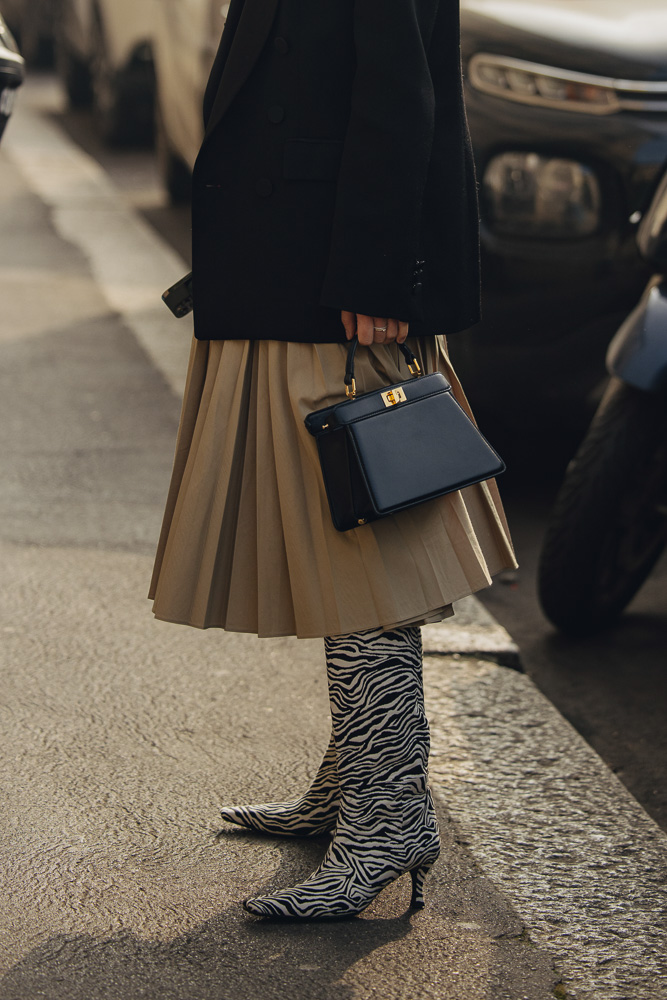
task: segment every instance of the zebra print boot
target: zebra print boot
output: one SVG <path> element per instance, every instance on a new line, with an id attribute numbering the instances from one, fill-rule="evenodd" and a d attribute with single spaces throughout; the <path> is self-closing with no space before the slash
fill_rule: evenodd
<path id="1" fill-rule="evenodd" d="M 244 806 L 226 807 L 221 810 L 222 818 L 229 822 L 272 835 L 299 836 L 312 836 L 331 831 L 335 826 L 339 808 L 340 792 L 337 771 L 337 757 L 335 743 L 332 735 L 329 745 L 313 782 L 308 791 L 295 801 Z"/>
<path id="2" fill-rule="evenodd" d="M 325 639 L 330 700 L 341 793 L 340 809 L 334 837 L 321 865 L 305 882 L 292 888 L 245 901 L 244 906 L 252 914 L 270 917 L 324 918 L 352 915 L 362 912 L 385 887 L 404 873 L 411 872 L 413 884 L 412 906 L 423 907 L 423 883 L 440 850 L 439 832 L 427 781 L 429 734 L 423 705 L 421 634 L 419 628 L 402 628 L 387 632 L 373 630 L 346 636 Z"/>

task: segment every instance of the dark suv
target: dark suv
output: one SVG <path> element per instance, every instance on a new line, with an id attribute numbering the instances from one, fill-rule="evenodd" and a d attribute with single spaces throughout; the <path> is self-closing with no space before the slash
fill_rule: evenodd
<path id="1" fill-rule="evenodd" d="M 604 350 L 620 318 L 633 306 L 647 277 L 635 248 L 634 232 L 667 159 L 667 5 L 661 0 L 462 0 L 462 35 L 468 115 L 476 154 L 483 219 L 484 307 L 482 323 L 465 335 L 450 338 L 451 353 L 478 410 L 515 421 L 525 403 L 545 409 L 560 421 L 581 424 L 604 382 Z"/>

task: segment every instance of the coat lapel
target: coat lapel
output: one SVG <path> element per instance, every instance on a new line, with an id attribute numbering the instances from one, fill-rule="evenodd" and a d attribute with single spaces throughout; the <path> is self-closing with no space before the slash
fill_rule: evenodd
<path id="1" fill-rule="evenodd" d="M 243 0 L 243 5 L 236 25 L 228 22 L 224 32 L 220 50 L 212 71 L 212 79 L 209 87 L 215 80 L 215 76 L 219 76 L 219 83 L 206 124 L 205 141 L 220 122 L 233 100 L 252 70 L 267 39 L 274 20 L 279 0 Z M 233 36 L 229 44 L 225 45 L 225 34 L 228 28 L 233 29 Z"/>

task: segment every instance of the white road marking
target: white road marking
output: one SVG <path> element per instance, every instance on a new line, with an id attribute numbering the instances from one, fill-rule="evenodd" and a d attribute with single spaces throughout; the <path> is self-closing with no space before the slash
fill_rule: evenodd
<path id="1" fill-rule="evenodd" d="M 81 249 L 88 260 L 95 279 L 111 308 L 120 315 L 175 393 L 182 395 L 192 334 L 190 319 L 176 320 L 161 301 L 161 293 L 188 270 L 184 261 L 122 198 L 100 165 L 83 151 L 27 100 L 20 101 L 3 140 L 3 150 L 19 167 L 31 188 L 52 211 L 54 225 L 58 234 Z"/>

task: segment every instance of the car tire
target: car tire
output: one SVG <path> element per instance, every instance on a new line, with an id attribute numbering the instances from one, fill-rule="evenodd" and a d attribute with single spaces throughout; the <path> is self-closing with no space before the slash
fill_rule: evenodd
<path id="1" fill-rule="evenodd" d="M 56 37 L 56 66 L 58 75 L 64 86 L 70 108 L 77 109 L 90 107 L 93 96 L 90 72 L 87 64 L 72 51 L 64 39 Z"/>
<path id="2" fill-rule="evenodd" d="M 543 543 L 538 570 L 538 596 L 547 618 L 563 633 L 580 637 L 612 625 L 645 581 L 667 544 L 667 408 L 662 398 L 633 388 L 613 378 L 582 444 L 569 466 L 552 512 Z"/>
<path id="3" fill-rule="evenodd" d="M 112 67 L 101 21 L 98 15 L 93 18 L 91 54 L 91 79 L 96 126 L 102 139 L 109 145 L 128 145 L 135 137 L 131 108 L 126 99 L 122 82 L 122 75 Z"/>
<path id="4" fill-rule="evenodd" d="M 26 12 L 22 19 L 18 33 L 21 53 L 28 65 L 38 67 L 46 67 L 52 65 L 54 57 L 54 51 L 53 40 L 43 34 L 38 19 L 29 16 L 29 12 Z"/>
<path id="5" fill-rule="evenodd" d="M 139 72 L 132 66 L 120 70 L 112 65 L 99 12 L 94 19 L 92 32 L 91 71 L 93 103 L 98 131 L 102 139 L 108 144 L 114 146 L 126 146 L 136 144 L 147 145 L 153 142 L 153 88 L 152 69 L 144 68 Z"/>
<path id="6" fill-rule="evenodd" d="M 173 149 L 169 141 L 158 99 L 156 103 L 155 128 L 156 155 L 160 174 L 171 204 L 180 205 L 190 203 L 192 190 L 192 176 L 189 167 Z"/>

